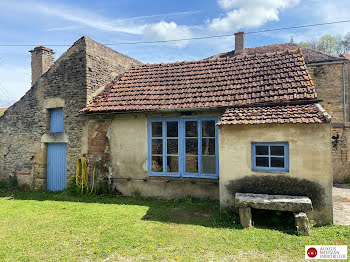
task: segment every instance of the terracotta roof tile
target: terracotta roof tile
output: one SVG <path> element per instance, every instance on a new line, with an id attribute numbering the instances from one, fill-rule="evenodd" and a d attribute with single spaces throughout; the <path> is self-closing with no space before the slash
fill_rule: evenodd
<path id="1" fill-rule="evenodd" d="M 274 124 L 293 123 L 322 123 L 330 121 L 330 117 L 323 109 L 319 104 L 308 104 L 304 105 L 297 105 L 275 106 L 257 107 L 235 108 L 228 108 L 222 116 L 220 120 L 217 125 L 229 125 L 252 124 L 269 124 L 276 123 Z"/>
<path id="2" fill-rule="evenodd" d="M 88 112 L 119 111 L 143 111 L 167 109 L 178 109 L 228 107 L 271 103 L 275 104 L 299 100 L 313 100 L 317 98 L 312 80 L 306 68 L 304 60 L 300 50 L 290 51 L 222 59 L 215 59 L 187 62 L 183 62 L 164 64 L 142 65 L 131 69 L 113 83 L 107 85 L 105 90 L 94 99 L 93 103 L 82 111 Z"/>
<path id="3" fill-rule="evenodd" d="M 350 54 L 348 53 L 343 53 L 345 54 L 340 54 L 340 57 L 350 60 Z"/>

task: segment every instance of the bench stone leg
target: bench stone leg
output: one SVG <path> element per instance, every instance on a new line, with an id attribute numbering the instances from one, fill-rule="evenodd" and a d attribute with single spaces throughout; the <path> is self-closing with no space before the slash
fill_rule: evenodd
<path id="1" fill-rule="evenodd" d="M 240 207 L 239 209 L 239 213 L 240 221 L 241 225 L 245 228 L 248 228 L 252 226 L 252 219 L 251 208 L 249 207 Z"/>
<path id="2" fill-rule="evenodd" d="M 296 213 L 294 214 L 295 218 L 295 223 L 297 230 L 301 235 L 306 236 L 310 236 L 309 225 L 309 221 L 307 216 L 306 213 L 302 212 L 298 213 Z"/>

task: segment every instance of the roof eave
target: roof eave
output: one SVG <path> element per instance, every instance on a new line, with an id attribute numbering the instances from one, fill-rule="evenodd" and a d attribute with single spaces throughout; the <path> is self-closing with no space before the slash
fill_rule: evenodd
<path id="1" fill-rule="evenodd" d="M 190 111 L 202 111 L 223 110 L 227 108 L 242 107 L 251 107 L 272 106 L 295 105 L 311 104 L 318 103 L 322 102 L 324 100 L 318 99 L 309 99 L 307 100 L 299 100 L 287 101 L 283 101 L 268 103 L 261 103 L 246 105 L 232 105 L 212 107 L 185 108 L 165 109 L 145 110 L 115 111 L 117 110 L 97 111 L 82 111 L 79 113 L 86 115 L 97 115 L 116 114 L 120 114 L 143 113 L 153 113 L 157 112 L 162 113 L 181 112 Z"/>

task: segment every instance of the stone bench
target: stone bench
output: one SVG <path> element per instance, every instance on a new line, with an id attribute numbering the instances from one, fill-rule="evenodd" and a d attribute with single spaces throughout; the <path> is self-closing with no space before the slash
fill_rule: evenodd
<path id="1" fill-rule="evenodd" d="M 307 217 L 306 212 L 313 210 L 311 199 L 307 197 L 301 196 L 279 195 L 260 194 L 246 193 L 236 193 L 235 198 L 235 207 L 239 208 L 239 213 L 241 225 L 246 228 L 252 226 L 252 221 L 251 208 L 260 209 L 270 210 L 285 211 L 290 211 L 294 213 L 295 218 L 295 222 L 297 230 L 303 235 L 309 236 L 309 222 Z"/>

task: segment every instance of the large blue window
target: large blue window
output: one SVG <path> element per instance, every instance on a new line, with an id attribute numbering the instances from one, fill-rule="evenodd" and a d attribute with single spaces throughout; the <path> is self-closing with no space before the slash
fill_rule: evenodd
<path id="1" fill-rule="evenodd" d="M 63 108 L 52 108 L 54 109 L 50 109 L 50 133 L 55 133 L 62 132 L 64 131 L 63 116 Z"/>
<path id="2" fill-rule="evenodd" d="M 216 125 L 217 117 L 200 117 L 194 118 L 184 117 L 182 118 L 172 118 L 150 119 L 148 124 L 149 140 L 149 175 L 154 176 L 196 177 L 205 178 L 218 178 L 218 152 L 217 129 Z"/>
<path id="3" fill-rule="evenodd" d="M 289 148 L 287 142 L 276 142 L 268 143 L 256 142 L 252 142 L 252 170 L 260 171 L 272 171 L 289 172 Z"/>

